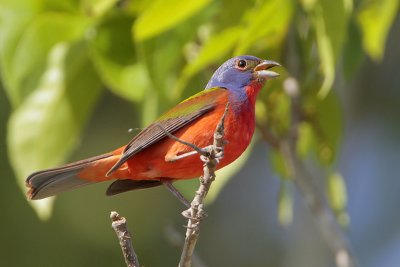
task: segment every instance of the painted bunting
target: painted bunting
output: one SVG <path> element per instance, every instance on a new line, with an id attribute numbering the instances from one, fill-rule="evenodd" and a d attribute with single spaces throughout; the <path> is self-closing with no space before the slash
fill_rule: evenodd
<path id="1" fill-rule="evenodd" d="M 249 145 L 255 129 L 255 108 L 256 96 L 266 81 L 280 75 L 268 69 L 281 65 L 273 60 L 263 60 L 253 56 L 238 56 L 228 60 L 217 69 L 203 91 L 183 101 L 168 111 L 134 137 L 128 144 L 111 152 L 76 162 L 57 168 L 39 171 L 32 174 L 27 178 L 26 183 L 29 188 L 28 197 L 35 200 L 52 196 L 62 192 L 90 184 L 111 180 L 115 180 L 108 188 L 106 194 L 113 195 L 131 190 L 152 187 L 164 184 L 170 185 L 173 181 L 198 177 L 202 174 L 203 164 L 198 155 L 189 147 L 168 137 L 166 131 L 183 140 L 202 148 L 212 145 L 214 131 L 229 102 L 229 108 L 225 121 L 225 134 L 224 138 L 227 142 L 224 152 L 224 156 L 217 167 L 222 168 L 237 159 Z"/>

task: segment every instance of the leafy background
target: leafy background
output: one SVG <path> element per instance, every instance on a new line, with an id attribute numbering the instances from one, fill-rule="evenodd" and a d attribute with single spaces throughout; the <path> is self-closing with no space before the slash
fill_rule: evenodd
<path id="1" fill-rule="evenodd" d="M 240 54 L 251 54 L 282 62 L 281 79 L 270 82 L 261 93 L 257 105 L 257 122 L 259 127 L 252 146 L 236 164 L 222 171 L 210 195 L 208 209 L 209 216 L 203 226 L 197 253 L 207 266 L 334 266 L 334 257 L 316 229 L 315 221 L 292 182 L 293 177 L 280 150 L 263 141 L 263 131 L 267 130 L 280 141 L 288 135 L 292 119 L 290 95 L 283 88 L 290 77 L 295 78 L 300 88 L 302 118 L 297 129 L 297 154 L 318 178 L 322 192 L 326 192 L 339 223 L 344 227 L 362 266 L 393 266 L 400 261 L 400 218 L 397 204 L 400 200 L 398 171 L 400 75 L 399 4 L 397 0 L 320 0 L 186 1 L 46 0 L 3 0 L 0 4 L 0 63 L 1 79 L 0 102 L 0 206 L 3 214 L 0 226 L 2 266 L 98 266 L 123 265 L 123 260 L 108 218 L 109 212 L 116 209 L 127 218 L 134 235 L 134 245 L 144 266 L 176 266 L 180 251 L 172 237 L 175 230 L 183 237 L 181 206 L 163 187 L 108 198 L 104 197 L 105 183 L 67 193 L 50 200 L 28 203 L 24 196 L 24 178 L 33 171 L 109 151 L 127 142 L 133 134 L 171 106 L 203 88 L 213 71 L 227 58 Z M 197 180 L 178 184 L 187 196 L 192 196 Z"/>

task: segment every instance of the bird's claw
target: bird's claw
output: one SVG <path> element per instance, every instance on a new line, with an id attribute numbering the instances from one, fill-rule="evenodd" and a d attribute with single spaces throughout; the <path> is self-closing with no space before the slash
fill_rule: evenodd
<path id="1" fill-rule="evenodd" d="M 208 214 L 204 211 L 203 206 L 201 203 L 197 208 L 192 206 L 192 207 L 188 209 L 183 211 L 181 214 L 186 218 L 197 222 L 201 221 L 207 217 L 208 217 Z"/>

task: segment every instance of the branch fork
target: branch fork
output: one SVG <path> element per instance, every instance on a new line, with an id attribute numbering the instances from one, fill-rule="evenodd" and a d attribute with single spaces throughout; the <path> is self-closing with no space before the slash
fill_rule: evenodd
<path id="1" fill-rule="evenodd" d="M 138 259 L 135 252 L 131 241 L 132 237 L 127 227 L 126 220 L 125 218 L 120 216 L 117 212 L 113 211 L 112 211 L 110 215 L 110 218 L 112 222 L 112 227 L 114 230 L 119 240 L 120 244 L 127 267 L 140 267 Z"/>
<path id="2" fill-rule="evenodd" d="M 226 115 L 229 109 L 229 104 L 227 104 L 224 112 L 215 130 L 213 144 L 204 148 L 200 148 L 195 145 L 182 140 L 168 132 L 160 125 L 158 125 L 163 132 L 170 138 L 176 141 L 191 147 L 194 151 L 189 152 L 175 157 L 170 161 L 175 161 L 188 156 L 198 153 L 203 163 L 203 175 L 199 178 L 200 184 L 193 200 L 190 204 L 188 209 L 182 212 L 183 216 L 188 219 L 186 227 L 186 234 L 183 248 L 179 264 L 179 267 L 190 267 L 195 247 L 199 236 L 200 224 L 203 219 L 207 217 L 204 207 L 204 201 L 212 183 L 215 179 L 215 175 L 216 167 L 224 155 L 224 145 L 227 143 L 224 139 L 224 124 Z M 139 263 L 131 242 L 131 235 L 127 228 L 125 218 L 120 216 L 116 211 L 111 212 L 112 227 L 116 233 L 119 240 L 127 267 L 140 267 Z M 182 201 L 182 199 L 187 202 L 183 197 L 172 185 L 170 181 L 163 182 L 170 191 Z"/>

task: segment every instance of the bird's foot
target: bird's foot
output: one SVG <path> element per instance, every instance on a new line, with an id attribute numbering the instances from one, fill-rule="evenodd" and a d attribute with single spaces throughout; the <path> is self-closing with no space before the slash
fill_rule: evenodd
<path id="1" fill-rule="evenodd" d="M 205 212 L 203 203 L 201 204 L 196 207 L 197 206 L 192 206 L 188 209 L 182 212 L 181 214 L 186 218 L 191 220 L 195 222 L 197 221 L 197 222 L 201 221 L 207 217 L 208 217 L 208 214 Z"/>
<path id="2" fill-rule="evenodd" d="M 164 186 L 176 197 L 180 200 L 180 202 L 184 204 L 187 208 L 191 208 L 191 204 L 190 203 L 178 190 L 178 189 L 173 186 L 171 180 L 166 179 L 162 179 L 161 181 Z"/>

